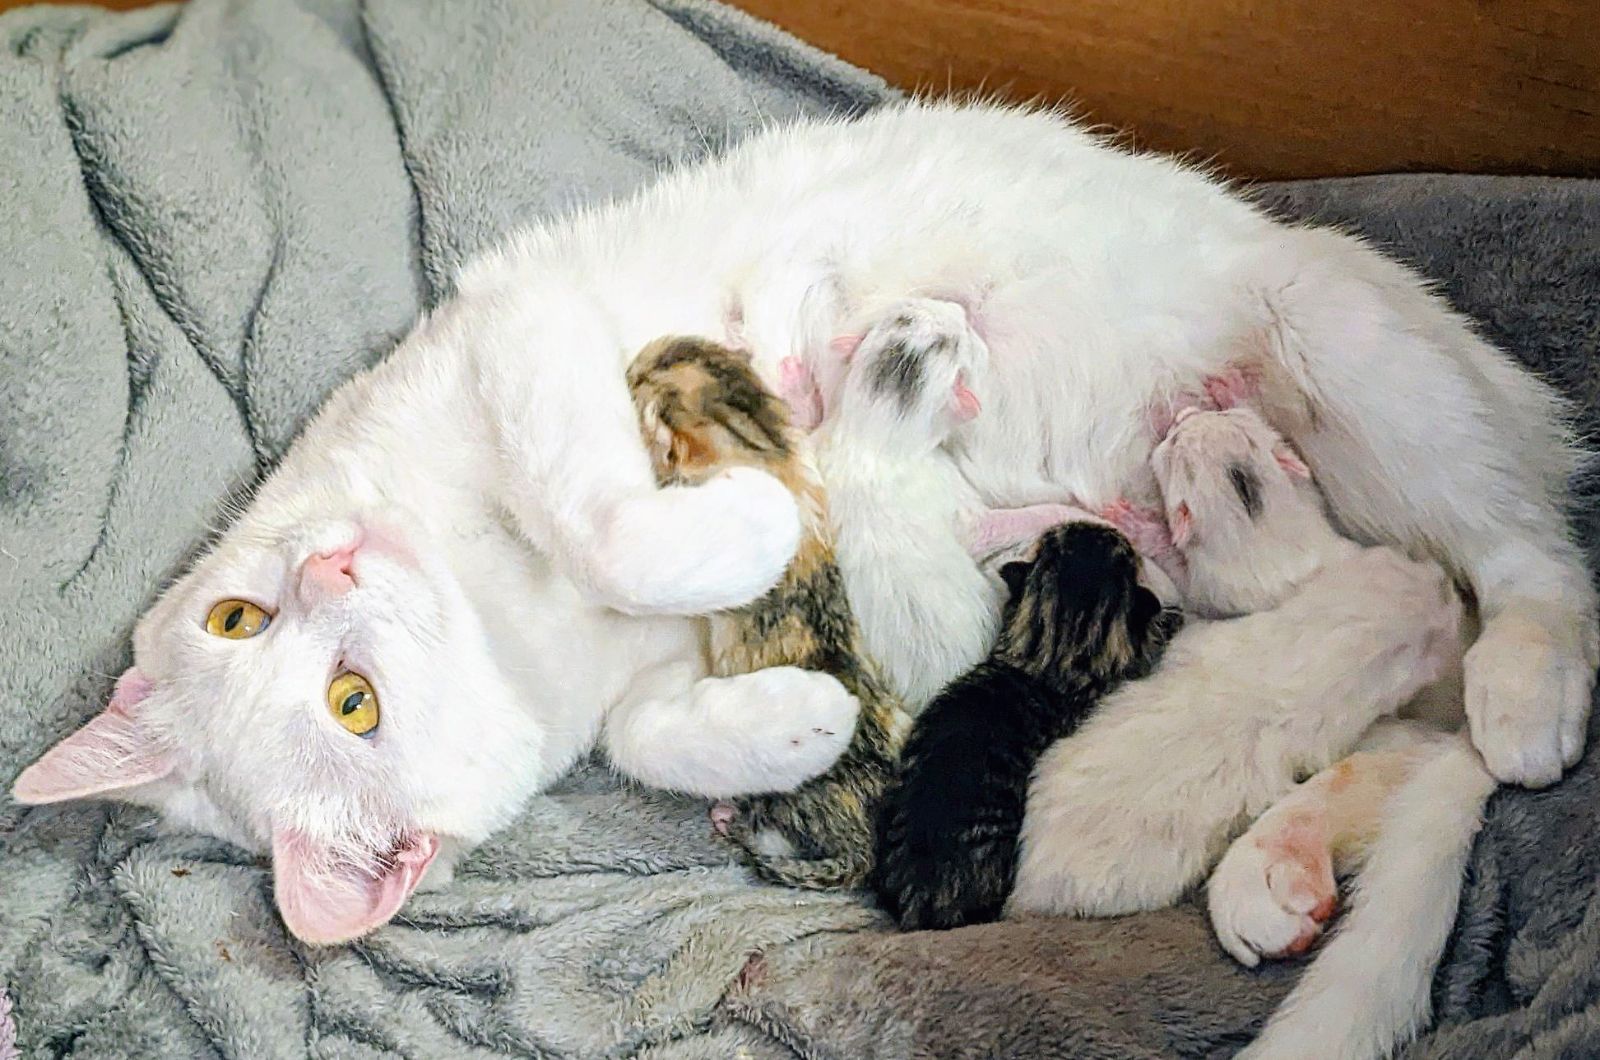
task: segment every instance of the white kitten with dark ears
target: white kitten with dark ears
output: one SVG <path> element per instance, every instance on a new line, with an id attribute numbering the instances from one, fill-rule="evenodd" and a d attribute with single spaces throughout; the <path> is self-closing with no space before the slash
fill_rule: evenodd
<path id="1" fill-rule="evenodd" d="M 1049 114 L 976 106 L 907 103 L 852 120 L 801 123 L 760 134 L 721 158 L 671 174 L 634 197 L 522 232 L 463 271 L 455 298 L 419 325 L 386 362 L 336 392 L 233 528 L 146 614 L 135 633 L 135 672 L 111 707 L 17 780 L 24 801 L 103 795 L 138 801 L 275 857 L 278 903 L 302 938 L 347 938 L 385 921 L 441 846 L 478 842 L 605 732 L 618 767 L 713 795 L 794 778 L 840 750 L 806 734 L 849 731 L 855 705 L 835 680 L 791 670 L 706 681 L 698 626 L 677 616 L 744 604 L 776 582 L 798 540 L 793 498 L 772 478 L 751 470 L 688 489 L 657 491 L 624 382 L 626 360 L 659 334 L 722 335 L 735 323 L 770 385 L 784 357 L 819 363 L 855 310 L 919 294 L 966 304 L 991 354 L 983 415 L 968 427 L 961 470 L 991 508 L 1075 499 L 1094 506 L 1151 489 L 1143 410 L 1243 357 L 1275 365 L 1306 414 L 1286 427 L 1346 529 L 1438 555 L 1473 583 L 1487 622 L 1465 665 L 1473 738 L 1500 779 L 1546 785 L 1579 756 L 1599 648 L 1593 594 L 1561 512 L 1572 459 L 1554 394 L 1482 340 L 1410 271 L 1340 233 L 1278 225 L 1210 179 L 1166 159 L 1129 155 Z M 238 598 L 273 616 L 265 629 L 240 640 L 206 632 L 212 607 Z M 329 690 L 347 672 L 371 684 L 377 728 L 357 736 Z M 318 588 L 307 561 L 352 550 L 346 592 Z"/>

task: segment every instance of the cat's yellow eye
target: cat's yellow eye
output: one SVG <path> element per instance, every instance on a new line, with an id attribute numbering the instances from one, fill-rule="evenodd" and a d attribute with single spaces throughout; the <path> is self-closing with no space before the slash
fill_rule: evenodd
<path id="1" fill-rule="evenodd" d="M 327 690 L 327 702 L 330 713 L 339 724 L 350 733 L 365 737 L 374 733 L 379 723 L 379 706 L 378 699 L 371 683 L 361 675 L 346 671 L 335 676 Z"/>
<path id="2" fill-rule="evenodd" d="M 210 610 L 206 620 L 206 630 L 213 635 L 229 639 L 247 639 L 264 631 L 270 623 L 272 616 L 262 608 L 247 601 L 229 598 L 218 603 Z"/>

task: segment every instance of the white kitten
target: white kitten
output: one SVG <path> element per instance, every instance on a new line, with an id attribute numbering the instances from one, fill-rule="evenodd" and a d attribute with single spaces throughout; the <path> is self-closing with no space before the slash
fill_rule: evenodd
<path id="1" fill-rule="evenodd" d="M 987 655 L 996 633 L 1002 587 L 970 558 L 960 529 L 978 518 L 982 504 L 944 447 L 954 431 L 977 416 L 980 406 L 974 390 L 987 367 L 987 350 L 968 324 L 961 306 L 921 298 L 890 306 L 853 349 L 840 350 L 850 361 L 817 443 L 819 467 L 828 486 L 829 508 L 836 532 L 836 552 L 865 646 L 913 712 L 918 710 L 952 679 Z"/>
<path id="2" fill-rule="evenodd" d="M 437 840 L 470 843 L 505 821 L 524 797 L 583 753 L 605 720 L 620 767 L 685 785 L 708 759 L 723 769 L 716 784 L 794 777 L 821 755 L 788 751 L 800 727 L 849 732 L 854 700 L 796 674 L 694 684 L 698 628 L 669 616 L 743 604 L 777 580 L 799 533 L 792 498 L 769 477 L 743 473 L 694 490 L 655 490 L 624 382 L 626 359 L 662 333 L 721 335 L 734 321 L 770 383 L 782 358 L 798 356 L 827 387 L 827 344 L 859 311 L 917 295 L 965 304 L 991 353 L 982 417 L 965 427 L 957 462 L 986 505 L 1014 508 L 1073 497 L 1095 506 L 1152 487 L 1144 409 L 1245 357 L 1274 365 L 1303 415 L 1283 426 L 1318 475 L 1341 524 L 1365 537 L 1433 551 L 1472 582 L 1487 622 L 1465 665 L 1472 735 L 1501 779 L 1550 783 L 1580 754 L 1599 646 L 1593 593 L 1561 513 L 1571 461 L 1553 393 L 1491 348 L 1405 268 L 1338 233 L 1279 225 L 1208 178 L 1167 160 L 1123 153 L 1048 113 L 912 102 L 857 119 L 776 127 L 716 160 L 672 174 L 634 197 L 524 232 L 462 272 L 454 299 L 416 329 L 381 367 L 339 390 L 238 523 L 140 622 L 127 695 L 18 782 L 18 796 L 35 801 L 96 793 L 128 796 L 263 851 L 283 832 L 279 892 L 324 895 L 322 922 L 292 913 L 294 930 L 337 938 L 380 923 Z M 301 604 L 294 589 L 309 558 L 380 524 L 404 548 L 355 560 L 357 586 L 342 598 Z M 330 680 L 342 665 L 364 667 L 383 706 L 374 739 L 353 737 L 329 711 Z M 255 597 L 280 611 L 268 630 L 241 642 L 205 634 L 205 617 L 218 600 Z M 752 708 L 772 721 L 763 732 L 740 726 Z"/>

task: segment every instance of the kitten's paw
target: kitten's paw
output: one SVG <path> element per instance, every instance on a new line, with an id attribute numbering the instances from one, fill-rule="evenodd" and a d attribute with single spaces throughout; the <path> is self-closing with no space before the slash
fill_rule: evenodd
<path id="1" fill-rule="evenodd" d="M 719 800 L 711 806 L 708 812 L 708 818 L 714 833 L 722 838 L 729 838 L 738 815 L 738 809 L 733 803 L 726 800 Z"/>
<path id="2" fill-rule="evenodd" d="M 699 487 L 668 487 L 619 504 L 601 530 L 594 561 L 594 586 L 607 603 L 626 613 L 699 614 L 746 605 L 776 584 L 796 552 L 801 534 L 799 511 L 793 495 L 774 477 L 757 469 L 740 467 L 727 470 Z"/>
<path id="3" fill-rule="evenodd" d="M 988 348 L 971 326 L 965 310 L 960 304 L 936 299 L 912 298 L 892 304 L 865 335 L 852 358 L 871 393 L 891 396 L 899 402 L 902 418 L 919 408 L 922 414 L 947 413 L 949 426 L 969 421 L 982 411 L 978 396 L 970 389 L 974 374 L 987 364 Z"/>
<path id="4" fill-rule="evenodd" d="M 1337 907 L 1337 888 L 1332 869 L 1331 852 L 1325 830 L 1296 817 L 1274 819 L 1268 816 L 1233 843 L 1209 881 L 1207 901 L 1214 931 L 1222 947 L 1244 966 L 1255 967 L 1263 957 L 1271 959 L 1302 954 L 1312 946 Z"/>
<path id="5" fill-rule="evenodd" d="M 1555 783 L 1582 753 L 1595 679 L 1594 636 L 1581 619 L 1553 610 L 1549 618 L 1522 610 L 1504 612 L 1491 620 L 1465 657 L 1465 698 L 1472 739 L 1491 774 L 1500 782 L 1537 788 Z"/>
<path id="6" fill-rule="evenodd" d="M 1225 410 L 1248 404 L 1260 396 L 1261 388 L 1261 372 L 1256 366 L 1240 362 L 1229 365 L 1219 372 L 1204 379 L 1201 384 L 1209 407 L 1220 410 Z"/>

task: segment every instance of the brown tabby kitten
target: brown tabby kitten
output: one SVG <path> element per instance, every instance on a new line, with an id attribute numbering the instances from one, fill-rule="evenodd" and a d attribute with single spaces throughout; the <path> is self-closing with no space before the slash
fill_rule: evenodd
<path id="1" fill-rule="evenodd" d="M 794 666 L 831 674 L 860 701 L 860 712 L 851 743 L 832 768 L 793 791 L 740 799 L 728 835 L 746 851 L 757 874 L 768 881 L 815 889 L 853 886 L 864 882 L 872 867 L 874 811 L 892 775 L 910 718 L 863 652 L 834 553 L 824 491 L 791 423 L 787 405 L 763 386 L 745 354 L 699 337 L 665 337 L 646 346 L 628 369 L 628 380 L 660 485 L 696 485 L 729 468 L 746 465 L 768 471 L 789 488 L 799 502 L 803 531 L 797 555 L 777 587 L 747 607 L 709 616 L 712 673 L 723 677 L 775 666 Z M 794 847 L 794 855 L 764 853 L 759 837 L 770 829 Z"/>

